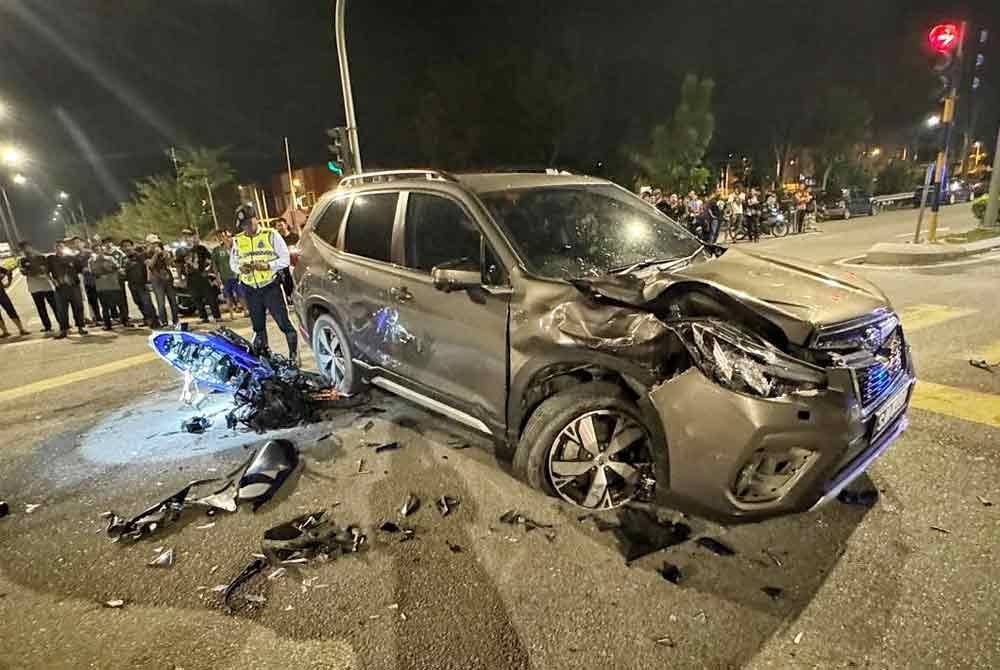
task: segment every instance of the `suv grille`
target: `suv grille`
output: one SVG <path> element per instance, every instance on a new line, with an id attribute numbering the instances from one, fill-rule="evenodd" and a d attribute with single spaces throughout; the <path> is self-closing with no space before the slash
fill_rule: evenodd
<path id="1" fill-rule="evenodd" d="M 872 365 L 855 370 L 860 398 L 863 408 L 867 410 L 879 400 L 887 392 L 903 373 L 905 369 L 905 359 L 903 339 L 901 329 L 896 328 L 886 339 L 878 350 L 874 354 L 878 362 Z"/>

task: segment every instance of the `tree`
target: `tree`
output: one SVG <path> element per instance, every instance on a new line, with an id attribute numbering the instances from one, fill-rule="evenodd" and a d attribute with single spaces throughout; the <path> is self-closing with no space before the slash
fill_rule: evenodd
<path id="1" fill-rule="evenodd" d="M 184 148 L 177 153 L 178 171 L 153 175 L 137 182 L 132 200 L 122 203 L 118 211 L 97 221 L 97 230 L 101 235 L 116 238 L 127 237 L 140 240 L 151 232 L 169 238 L 179 236 L 181 230 L 190 227 L 203 234 L 212 230 L 214 223 L 208 209 L 206 179 L 211 189 L 221 224 L 232 220 L 239 199 L 235 184 L 235 174 L 231 166 L 222 159 L 224 149 Z"/>
<path id="2" fill-rule="evenodd" d="M 848 89 L 838 86 L 834 86 L 827 89 L 818 99 L 813 113 L 810 134 L 812 139 L 813 155 L 818 169 L 822 170 L 821 190 L 827 191 L 831 174 L 836 167 L 849 161 L 856 146 L 864 140 L 871 122 L 872 116 L 867 102 Z"/>
<path id="3" fill-rule="evenodd" d="M 877 176 L 875 195 L 886 195 L 914 191 L 921 179 L 923 170 L 912 163 L 904 160 L 893 160 L 880 171 Z"/>
<path id="4" fill-rule="evenodd" d="M 647 153 L 633 152 L 633 160 L 642 172 L 642 177 L 657 185 L 675 192 L 699 191 L 704 188 L 710 176 L 710 172 L 702 163 L 715 130 L 715 118 L 712 108 L 714 81 L 708 78 L 700 79 L 695 74 L 688 74 L 682 82 L 680 100 L 671 119 L 665 123 L 655 126 L 652 130 Z"/>

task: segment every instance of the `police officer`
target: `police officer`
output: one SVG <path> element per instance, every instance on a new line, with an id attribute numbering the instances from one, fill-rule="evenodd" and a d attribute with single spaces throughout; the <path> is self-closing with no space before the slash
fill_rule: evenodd
<path id="1" fill-rule="evenodd" d="M 276 230 L 260 227 L 255 210 L 248 204 L 237 209 L 236 218 L 237 226 L 241 231 L 233 240 L 230 256 L 230 268 L 237 273 L 242 284 L 254 334 L 254 349 L 260 353 L 268 349 L 266 325 L 266 312 L 270 313 L 287 340 L 290 361 L 297 362 L 298 358 L 296 331 L 289 317 L 279 275 L 290 263 L 288 249 L 280 234 Z"/>

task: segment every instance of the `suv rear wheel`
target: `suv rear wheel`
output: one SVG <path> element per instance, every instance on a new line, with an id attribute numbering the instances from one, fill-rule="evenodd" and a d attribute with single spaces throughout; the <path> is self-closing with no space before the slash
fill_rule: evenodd
<path id="1" fill-rule="evenodd" d="M 531 486 L 584 509 L 613 509 L 631 501 L 653 478 L 650 432 L 645 426 L 637 407 L 613 384 L 591 383 L 556 394 L 544 401 L 532 414 L 520 439 L 513 463 L 514 473 Z"/>
<path id="2" fill-rule="evenodd" d="M 330 314 L 320 314 L 313 324 L 311 343 L 319 373 L 333 385 L 339 392 L 350 395 L 360 390 L 362 385 L 357 369 L 353 362 L 351 349 L 343 330 Z"/>

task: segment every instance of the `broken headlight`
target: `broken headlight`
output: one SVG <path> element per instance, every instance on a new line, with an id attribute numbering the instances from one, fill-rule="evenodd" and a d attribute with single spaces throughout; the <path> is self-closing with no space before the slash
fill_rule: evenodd
<path id="1" fill-rule="evenodd" d="M 698 321 L 689 323 L 678 331 L 696 364 L 705 375 L 728 389 L 762 397 L 773 398 L 797 392 L 820 390 L 826 385 L 826 376 L 822 369 L 789 357 L 759 337 L 724 323 L 716 321 Z"/>

